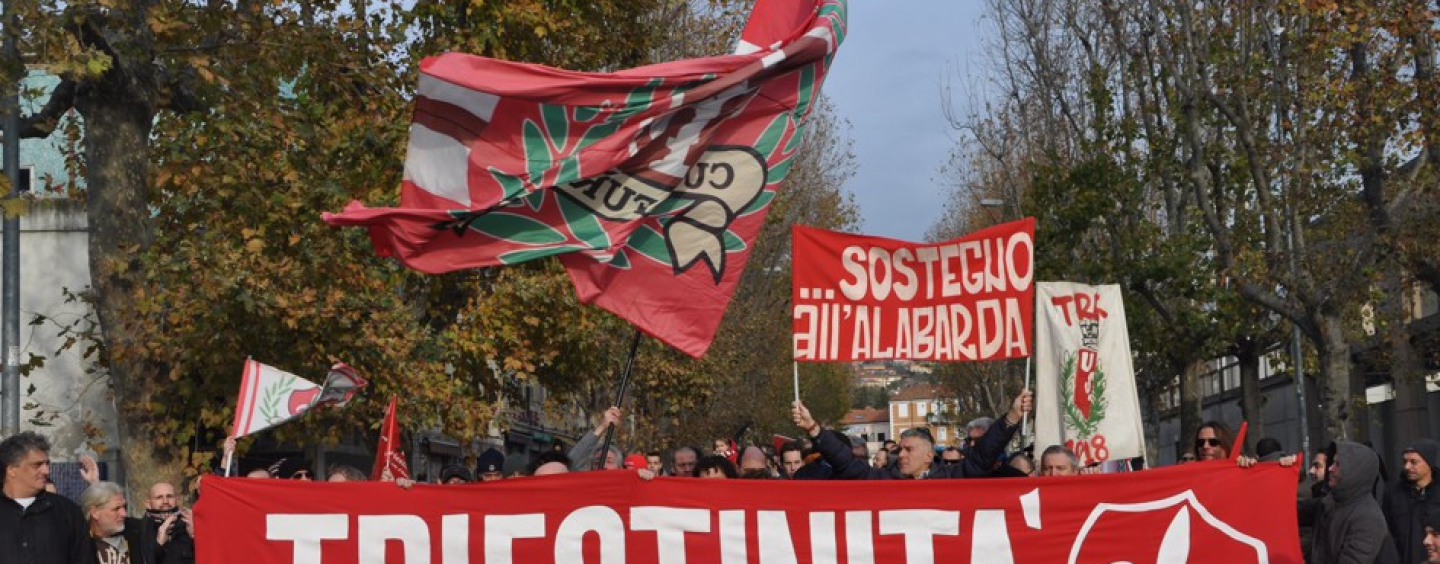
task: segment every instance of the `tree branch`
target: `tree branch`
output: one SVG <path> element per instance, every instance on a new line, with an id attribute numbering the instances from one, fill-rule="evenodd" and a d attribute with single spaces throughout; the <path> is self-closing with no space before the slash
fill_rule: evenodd
<path id="1" fill-rule="evenodd" d="M 52 134 L 58 125 L 60 117 L 73 108 L 77 88 L 77 84 L 74 80 L 67 78 L 61 81 L 51 93 L 45 105 L 36 113 L 21 119 L 18 132 L 19 138 L 45 138 Z"/>
<path id="2" fill-rule="evenodd" d="M 1275 312 L 1293 323 L 1314 342 L 1319 342 L 1322 336 L 1318 326 L 1311 321 L 1305 312 L 1291 307 L 1283 300 L 1273 293 L 1253 283 L 1242 282 L 1236 285 L 1241 296 L 1271 311 Z"/>

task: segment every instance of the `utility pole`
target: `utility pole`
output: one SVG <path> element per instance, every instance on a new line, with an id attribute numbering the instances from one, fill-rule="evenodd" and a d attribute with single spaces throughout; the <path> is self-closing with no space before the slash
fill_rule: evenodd
<path id="1" fill-rule="evenodd" d="M 3 320 L 0 324 L 0 352 L 3 356 L 3 387 L 3 401 L 0 405 L 0 436 L 9 437 L 20 431 L 19 324 L 19 242 L 20 234 L 19 217 L 7 213 L 3 220 L 3 246 L 0 250 L 0 258 L 3 262 L 3 274 L 0 279 L 4 294 L 0 298 L 0 305 L 3 309 Z M 4 170 L 11 186 L 8 197 L 12 199 L 19 197 L 20 181 L 19 150 L 19 86 L 24 73 L 16 43 L 18 28 L 13 2 L 3 2 L 3 55 L 7 61 L 16 63 L 20 73 L 13 84 L 3 85 L 3 150 Z"/>

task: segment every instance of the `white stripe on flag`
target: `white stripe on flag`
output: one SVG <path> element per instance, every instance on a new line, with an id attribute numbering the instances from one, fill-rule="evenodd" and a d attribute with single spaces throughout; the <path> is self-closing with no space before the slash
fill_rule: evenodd
<path id="1" fill-rule="evenodd" d="M 771 68 L 785 60 L 786 56 L 785 51 L 777 51 L 762 58 L 761 60 L 763 68 Z"/>
<path id="2" fill-rule="evenodd" d="M 242 367 L 242 374 L 241 383 L 237 392 L 237 396 L 234 414 L 232 420 L 232 427 L 230 431 L 230 436 L 235 437 L 241 436 L 238 433 L 242 425 L 244 414 L 243 406 L 245 397 L 249 386 L 248 373 L 248 360 Z"/>
<path id="3" fill-rule="evenodd" d="M 744 55 L 760 51 L 761 50 L 760 46 L 751 43 L 742 39 L 738 43 L 736 48 L 734 54 L 739 55 Z"/>
<path id="4" fill-rule="evenodd" d="M 497 95 L 467 88 L 427 74 L 421 74 L 418 86 L 418 95 L 457 106 L 468 111 L 486 122 L 490 122 L 500 99 Z"/>
<path id="5" fill-rule="evenodd" d="M 437 196 L 457 203 L 468 208 L 471 204 L 468 179 L 470 149 L 453 138 L 414 122 L 411 127 L 411 136 L 404 165 L 404 178 L 411 181 L 415 186 Z"/>
<path id="6" fill-rule="evenodd" d="M 836 50 L 836 46 L 832 32 L 828 27 L 816 27 L 807 32 L 805 35 L 809 37 L 818 38 L 824 40 L 827 45 L 827 51 L 832 53 Z"/>
<path id="7" fill-rule="evenodd" d="M 252 381 L 252 389 L 247 407 L 247 417 L 246 434 L 253 432 L 256 426 L 255 419 L 260 392 L 264 384 L 263 378 L 265 366 L 257 361 L 251 361 Z"/>
<path id="8" fill-rule="evenodd" d="M 243 415 L 239 426 L 236 430 L 236 438 L 249 434 L 253 422 L 254 406 L 259 386 L 259 362 L 247 359 L 243 376 L 245 387 L 243 395 L 237 409 L 242 410 Z"/>

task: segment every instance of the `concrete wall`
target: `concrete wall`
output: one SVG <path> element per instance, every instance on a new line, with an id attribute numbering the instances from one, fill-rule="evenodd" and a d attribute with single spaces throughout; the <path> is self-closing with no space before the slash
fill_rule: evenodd
<path id="1" fill-rule="evenodd" d="M 41 199 L 28 202 L 28 208 L 20 219 L 20 360 L 23 365 L 37 356 L 44 357 L 44 365 L 21 377 L 22 430 L 33 430 L 48 436 L 53 443 L 52 458 L 58 461 L 72 461 L 91 446 L 103 446 L 102 461 L 113 461 L 119 444 L 115 413 L 108 375 L 98 371 L 93 361 L 82 356 L 89 345 L 83 342 L 62 351 L 67 336 L 59 334 L 63 325 L 81 322 L 80 330 L 95 319 L 87 305 L 80 301 L 67 301 L 66 290 L 76 293 L 85 291 L 89 286 L 88 233 L 84 202 L 66 199 Z M 31 324 L 41 315 L 44 322 Z"/>

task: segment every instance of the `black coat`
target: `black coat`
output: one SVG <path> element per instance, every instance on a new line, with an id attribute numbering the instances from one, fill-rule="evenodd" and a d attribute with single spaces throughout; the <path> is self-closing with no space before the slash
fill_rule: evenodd
<path id="1" fill-rule="evenodd" d="M 1426 552 L 1422 544 L 1424 537 L 1424 524 L 1431 516 L 1440 517 L 1440 489 L 1433 481 L 1424 488 L 1417 488 L 1402 476 L 1388 488 L 1382 506 L 1389 530 L 1403 563 L 1426 561 Z M 1440 472 L 1434 464 L 1440 461 L 1440 446 L 1429 440 L 1420 440 L 1406 450 L 1417 452 L 1431 467 L 1433 472 Z"/>
<path id="2" fill-rule="evenodd" d="M 174 528 L 170 538 L 166 545 L 157 548 L 155 558 L 156 564 L 193 564 L 195 560 L 195 553 L 194 540 L 189 534 L 181 520 L 177 519 L 174 524 Z"/>
<path id="3" fill-rule="evenodd" d="M 28 508 L 23 508 L 15 501 L 0 493 L 0 562 L 8 564 L 81 564 L 90 548 L 87 524 L 76 504 L 65 497 L 42 491 Z"/>

